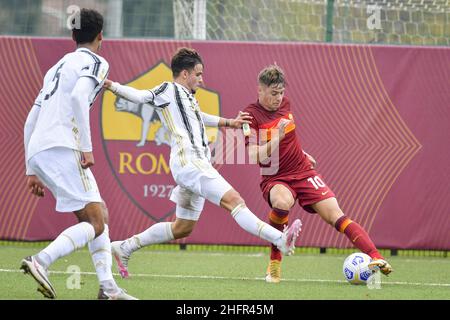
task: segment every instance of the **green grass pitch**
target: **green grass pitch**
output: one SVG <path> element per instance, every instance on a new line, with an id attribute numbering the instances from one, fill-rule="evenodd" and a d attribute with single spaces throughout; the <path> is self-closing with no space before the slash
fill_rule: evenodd
<path id="1" fill-rule="evenodd" d="M 140 299 L 163 300 L 297 300 L 309 299 L 320 300 L 334 299 L 381 300 L 442 299 L 450 301 L 450 259 L 443 257 L 416 257 L 394 256 L 388 258 L 395 271 L 388 277 L 382 276 L 380 289 L 370 289 L 365 286 L 355 286 L 347 283 L 342 274 L 342 264 L 347 254 L 314 254 L 297 250 L 296 255 L 283 259 L 282 272 L 282 282 L 278 284 L 265 283 L 264 276 L 268 260 L 267 248 L 258 248 L 248 251 L 231 250 L 221 251 L 181 250 L 177 249 L 158 250 L 145 248 L 135 253 L 130 261 L 131 279 L 121 279 L 114 264 L 115 277 L 119 285 Z M 51 268 L 50 278 L 57 292 L 58 299 L 95 299 L 98 291 L 98 283 L 88 251 L 84 249 L 76 252 L 56 262 Z M 0 281 L 2 285 L 0 299 L 45 299 L 36 290 L 36 285 L 30 276 L 22 274 L 19 270 L 20 261 L 24 257 L 37 252 L 44 246 L 11 244 L 0 246 Z M 73 274 L 68 272 L 71 266 L 76 266 L 80 272 L 80 289 L 68 289 L 67 283 L 73 283 Z"/>

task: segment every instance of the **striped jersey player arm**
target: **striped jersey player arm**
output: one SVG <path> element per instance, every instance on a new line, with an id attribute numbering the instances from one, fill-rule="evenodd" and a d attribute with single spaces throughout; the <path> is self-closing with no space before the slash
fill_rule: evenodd
<path id="1" fill-rule="evenodd" d="M 29 113 L 25 122 L 24 129 L 24 139 L 25 157 L 26 171 L 26 175 L 33 175 L 35 174 L 29 166 L 27 161 L 28 157 L 28 146 L 30 139 L 35 127 L 39 114 L 44 94 L 43 95 L 44 90 L 41 89 Z"/>
<path id="2" fill-rule="evenodd" d="M 33 175 L 35 174 L 32 170 L 28 165 L 27 158 L 28 160 L 28 147 L 30 139 L 35 127 L 37 120 L 39 116 L 40 108 L 40 103 L 39 105 L 35 103 L 29 113 L 26 120 L 24 127 L 24 139 L 25 157 L 26 171 L 26 175 Z"/>
<path id="3" fill-rule="evenodd" d="M 113 93 L 126 99 L 132 102 L 140 104 L 141 103 L 151 104 L 153 106 L 159 108 L 164 108 L 171 102 L 164 98 L 166 89 L 168 84 L 164 83 L 156 88 L 149 90 L 139 90 L 129 86 L 120 85 L 119 83 L 113 82 L 109 88 Z"/>
<path id="4" fill-rule="evenodd" d="M 217 116 L 201 112 L 201 114 L 203 121 L 206 127 L 207 126 L 213 127 L 217 127 L 219 126 L 219 122 L 221 118 Z"/>

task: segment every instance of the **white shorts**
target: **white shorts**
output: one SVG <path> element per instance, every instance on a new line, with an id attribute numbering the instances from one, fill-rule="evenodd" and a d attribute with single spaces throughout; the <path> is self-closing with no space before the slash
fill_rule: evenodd
<path id="1" fill-rule="evenodd" d="M 71 212 L 81 210 L 88 204 L 92 202 L 103 202 L 99 192 L 96 181 L 90 169 L 82 169 L 80 162 L 81 156 L 81 152 L 69 148 L 59 147 L 55 147 L 38 153 L 28 160 L 29 166 L 52 193 L 56 200 L 56 211 L 63 212 Z"/>
<path id="2" fill-rule="evenodd" d="M 201 196 L 196 194 L 185 188 L 178 185 L 172 191 L 170 198 L 169 199 L 177 204 L 176 217 L 181 219 L 197 221 L 199 218 L 204 206 L 205 199 Z"/>
<path id="3" fill-rule="evenodd" d="M 204 204 L 204 198 L 219 206 L 222 199 L 225 193 L 232 189 L 232 187 L 208 161 L 193 160 L 183 167 L 179 167 L 171 168 L 175 181 L 178 185 L 173 191 L 170 199 L 182 207 L 192 211 L 201 212 Z"/>

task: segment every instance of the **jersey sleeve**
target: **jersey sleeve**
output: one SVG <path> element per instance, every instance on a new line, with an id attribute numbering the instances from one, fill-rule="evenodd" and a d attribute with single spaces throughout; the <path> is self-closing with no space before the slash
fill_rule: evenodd
<path id="1" fill-rule="evenodd" d="M 152 89 L 143 90 L 139 90 L 129 86 L 121 85 L 117 82 L 113 82 L 109 89 L 115 94 L 135 103 L 144 103 L 156 108 L 163 108 L 167 107 L 170 103 L 173 96 L 173 86 L 166 82 Z"/>
<path id="2" fill-rule="evenodd" d="M 169 82 L 165 82 L 149 90 L 153 95 L 153 99 L 151 103 L 153 105 L 158 108 L 163 108 L 170 104 L 171 100 L 173 100 L 173 89 Z"/>
<path id="3" fill-rule="evenodd" d="M 41 89 L 38 95 L 35 100 L 33 105 L 35 105 L 39 107 L 41 107 L 44 95 L 43 94 L 43 89 Z"/>
<path id="4" fill-rule="evenodd" d="M 221 117 L 201 112 L 201 116 L 206 127 L 207 126 L 214 127 L 218 127 L 219 122 Z"/>
<path id="5" fill-rule="evenodd" d="M 90 117 L 89 109 L 90 105 L 89 98 L 94 90 L 96 85 L 94 81 L 89 80 L 93 78 L 80 77 L 76 83 L 71 95 L 71 104 L 73 108 L 73 114 L 75 121 L 77 127 L 80 134 L 80 147 L 82 152 L 91 152 L 92 150 L 91 132 L 89 119 Z"/>
<path id="6" fill-rule="evenodd" d="M 32 169 L 28 166 L 28 147 L 30 139 L 35 127 L 39 114 L 40 110 L 40 106 L 38 104 L 34 103 L 29 113 L 25 122 L 24 129 L 24 141 L 25 155 L 26 175 L 33 175 L 35 174 Z M 41 89 L 41 93 L 38 95 L 41 95 L 42 91 Z"/>
<path id="7" fill-rule="evenodd" d="M 98 57 L 94 55 L 90 55 L 92 59 L 85 59 L 85 62 L 81 66 L 79 77 L 88 77 L 93 79 L 97 84 L 101 84 L 106 78 L 109 72 L 109 65 L 107 61 Z"/>

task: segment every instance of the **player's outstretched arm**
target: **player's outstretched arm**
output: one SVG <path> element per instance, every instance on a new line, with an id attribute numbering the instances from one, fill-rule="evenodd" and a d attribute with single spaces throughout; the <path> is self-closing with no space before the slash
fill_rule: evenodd
<path id="1" fill-rule="evenodd" d="M 117 82 L 114 82 L 108 79 L 106 79 L 103 86 L 115 94 L 135 103 L 152 103 L 155 97 L 154 93 L 150 90 L 140 90 L 127 86 L 122 85 Z"/>
<path id="2" fill-rule="evenodd" d="M 213 127 L 218 127 L 221 125 L 219 125 L 221 121 L 223 118 L 213 115 L 203 112 L 201 112 L 201 114 L 203 121 L 206 126 Z"/>
<path id="3" fill-rule="evenodd" d="M 239 111 L 239 112 L 236 118 L 235 119 L 231 119 L 230 122 L 229 126 L 232 128 L 239 129 L 245 124 L 251 124 L 252 116 L 250 116 L 250 114 L 246 112 Z"/>
<path id="4" fill-rule="evenodd" d="M 223 118 L 213 115 L 212 115 L 202 112 L 201 113 L 203 120 L 206 126 L 217 127 L 228 127 L 236 129 L 240 129 L 244 123 L 250 124 L 251 122 L 252 117 L 246 112 L 242 112 L 240 111 L 238 115 L 235 119 L 231 119 Z"/>

